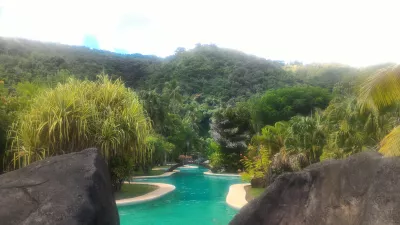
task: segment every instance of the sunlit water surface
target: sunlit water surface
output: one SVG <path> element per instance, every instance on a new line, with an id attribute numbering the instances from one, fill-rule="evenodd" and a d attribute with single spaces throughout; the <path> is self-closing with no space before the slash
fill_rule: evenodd
<path id="1" fill-rule="evenodd" d="M 180 172 L 169 177 L 153 179 L 146 179 L 134 180 L 138 182 L 148 182 L 167 183 L 176 186 L 176 190 L 156 200 L 150 202 L 134 205 L 122 206 L 118 207 L 121 223 L 121 225 L 201 225 L 227 225 L 237 212 L 226 204 L 225 200 L 230 185 L 241 182 L 240 177 L 217 177 L 202 175 L 206 169 L 200 168 L 182 168 Z"/>

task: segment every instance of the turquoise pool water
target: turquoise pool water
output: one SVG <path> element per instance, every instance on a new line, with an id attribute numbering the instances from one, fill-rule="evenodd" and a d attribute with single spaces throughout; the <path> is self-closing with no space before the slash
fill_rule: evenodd
<path id="1" fill-rule="evenodd" d="M 121 225 L 201 225 L 227 225 L 237 212 L 226 204 L 225 200 L 230 185 L 241 182 L 240 177 L 216 177 L 203 175 L 204 169 L 181 169 L 181 172 L 175 174 L 169 177 L 163 178 L 134 180 L 140 182 L 156 182 L 172 184 L 176 186 L 176 190 L 161 198 L 153 201 L 136 205 L 118 207 L 121 223 Z"/>

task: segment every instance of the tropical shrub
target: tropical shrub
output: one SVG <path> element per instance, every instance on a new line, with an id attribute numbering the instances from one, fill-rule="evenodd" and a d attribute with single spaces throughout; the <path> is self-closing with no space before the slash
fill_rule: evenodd
<path id="1" fill-rule="evenodd" d="M 27 165 L 35 161 L 52 156 L 78 151 L 90 147 L 98 147 L 105 158 L 109 163 L 115 157 L 130 157 L 135 165 L 151 162 L 152 145 L 147 145 L 147 140 L 152 132 L 152 128 L 138 97 L 134 92 L 125 87 L 121 80 L 111 81 L 107 76 L 103 75 L 95 82 L 70 79 L 67 83 L 58 85 L 53 89 L 42 92 L 34 98 L 31 106 L 20 114 L 9 132 L 9 136 L 11 140 L 11 145 L 8 151 L 8 162 L 6 166 L 10 169 L 16 169 Z M 114 172 L 111 166 L 111 174 L 121 174 Z"/>
<path id="2" fill-rule="evenodd" d="M 241 159 L 242 163 L 244 166 L 244 171 L 241 175 L 242 179 L 245 181 L 249 182 L 254 178 L 265 178 L 269 170 L 271 162 L 270 157 L 270 153 L 268 149 L 263 145 L 260 145 L 257 147 L 249 144 L 247 156 L 245 156 Z"/>
<path id="3" fill-rule="evenodd" d="M 212 172 L 221 172 L 221 171 L 223 168 L 224 160 L 224 156 L 220 150 L 220 146 L 216 142 L 212 141 L 209 144 L 210 148 L 209 153 L 210 166 L 212 167 Z"/>

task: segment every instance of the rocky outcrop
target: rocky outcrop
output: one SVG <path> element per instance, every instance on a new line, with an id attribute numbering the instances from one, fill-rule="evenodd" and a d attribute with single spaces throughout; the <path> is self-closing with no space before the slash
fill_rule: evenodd
<path id="1" fill-rule="evenodd" d="M 254 188 L 265 188 L 266 186 L 266 179 L 263 177 L 258 177 L 260 178 L 255 178 L 251 179 L 251 187 Z"/>
<path id="2" fill-rule="evenodd" d="M 312 165 L 300 172 L 284 174 L 277 178 L 260 197 L 255 199 L 245 206 L 241 210 L 230 223 L 230 225 L 282 225 L 286 224 L 295 225 L 360 225 L 384 225 L 400 224 L 400 157 L 384 158 L 377 152 L 364 152 L 352 156 L 344 160 L 332 160 Z"/>
<path id="3" fill-rule="evenodd" d="M 95 149 L 88 149 L 81 152 L 52 157 L 44 160 L 33 163 L 28 166 L 21 169 L 4 174 L 0 176 L 0 224 L 5 225 L 113 225 L 119 224 L 119 218 L 112 190 L 109 173 L 105 162 Z"/>

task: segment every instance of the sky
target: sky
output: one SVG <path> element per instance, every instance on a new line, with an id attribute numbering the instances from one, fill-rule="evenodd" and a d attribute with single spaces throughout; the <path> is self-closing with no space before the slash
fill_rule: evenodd
<path id="1" fill-rule="evenodd" d="M 193 48 L 197 43 L 215 44 L 221 47 L 232 48 L 269 59 L 275 60 L 330 63 L 335 62 L 359 67 L 386 62 L 400 63 L 400 43 L 399 16 L 400 1 L 390 0 L 247 0 L 133 0 L 0 0 L 0 36 L 16 37 L 74 45 L 80 45 L 122 53 L 140 53 L 163 57 L 173 54 L 177 47 Z"/>

